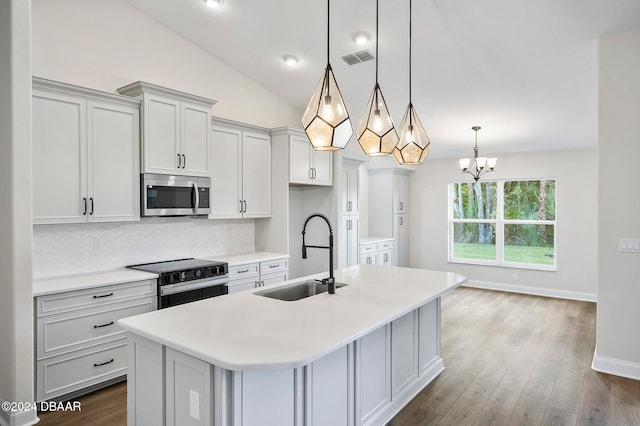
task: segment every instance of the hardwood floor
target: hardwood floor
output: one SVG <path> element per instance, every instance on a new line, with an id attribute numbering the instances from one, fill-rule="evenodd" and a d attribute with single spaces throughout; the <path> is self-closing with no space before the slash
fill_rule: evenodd
<path id="1" fill-rule="evenodd" d="M 387 426 L 433 425 L 640 425 L 640 382 L 596 372 L 590 369 L 595 343 L 595 304 L 591 303 L 491 291 L 462 287 L 442 298 L 442 351 L 446 369 L 393 419 Z M 41 413 L 41 426 L 126 425 L 126 385 L 121 383 L 78 399 L 82 404 L 82 413 Z"/>
<path id="2" fill-rule="evenodd" d="M 540 297 L 462 287 L 443 297 L 442 304 L 442 352 L 446 369 L 390 422 L 388 426 L 436 425 L 640 425 L 640 382 L 595 372 L 590 368 L 595 346 L 595 323 L 596 305 L 592 303 Z"/>

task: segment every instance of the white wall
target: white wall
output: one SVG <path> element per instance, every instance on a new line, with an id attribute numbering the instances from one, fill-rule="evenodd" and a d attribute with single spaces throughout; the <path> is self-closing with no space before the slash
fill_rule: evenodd
<path id="1" fill-rule="evenodd" d="M 458 272 L 472 280 L 511 285 L 517 288 L 532 287 L 543 289 L 542 293 L 564 297 L 594 298 L 597 291 L 597 153 L 595 149 L 498 155 L 499 161 L 495 172 L 485 175 L 487 179 L 520 178 L 557 178 L 557 271 L 553 272 L 448 263 L 447 254 L 448 240 L 447 183 L 455 181 L 473 181 L 470 176 L 460 174 L 456 159 L 428 160 L 410 175 L 410 195 L 411 199 L 409 215 L 410 233 L 410 266 L 414 267 Z M 513 280 L 513 273 L 518 273 L 518 281 Z"/>
<path id="2" fill-rule="evenodd" d="M 34 394 L 33 381 L 33 308 L 31 284 L 31 137 L 30 2 L 22 0 L 2 0 L 0 4 L 0 197 L 3 201 L 0 205 L 0 281 L 0 373 L 0 401 L 33 401 Z M 0 424 L 10 425 L 26 424 L 35 420 L 36 411 L 10 413 L 0 409 Z"/>
<path id="3" fill-rule="evenodd" d="M 33 75 L 109 92 L 132 82 L 140 80 L 218 100 L 212 111 L 213 115 L 269 128 L 287 125 L 299 127 L 302 113 L 263 87 L 239 73 L 121 0 L 33 0 Z"/>
<path id="4" fill-rule="evenodd" d="M 636 30 L 608 35 L 601 38 L 599 46 L 599 188 L 599 295 L 597 311 L 597 338 L 594 368 L 598 370 L 634 378 L 640 380 L 640 254 L 619 252 L 617 248 L 618 238 L 640 238 L 640 205 L 638 169 L 638 160 L 640 156 L 640 142 L 638 125 L 640 114 L 640 30 Z"/>

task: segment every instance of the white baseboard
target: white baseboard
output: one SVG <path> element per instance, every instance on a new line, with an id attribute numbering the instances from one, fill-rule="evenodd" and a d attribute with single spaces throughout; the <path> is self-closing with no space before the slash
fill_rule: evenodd
<path id="1" fill-rule="evenodd" d="M 469 280 L 462 286 L 509 292 L 534 295 L 557 298 L 576 300 L 592 302 L 597 302 L 597 293 L 591 293 L 562 290 L 540 287 L 518 285 L 485 281 Z"/>
<path id="2" fill-rule="evenodd" d="M 37 411 L 35 410 L 15 412 L 11 412 L 0 410 L 0 426 L 29 426 L 37 424 L 40 420 L 37 416 Z"/>
<path id="3" fill-rule="evenodd" d="M 636 363 L 618 359 L 600 356 L 595 353 L 594 354 L 592 365 L 592 369 L 600 372 L 614 375 L 628 378 L 636 380 L 640 380 L 640 363 Z"/>

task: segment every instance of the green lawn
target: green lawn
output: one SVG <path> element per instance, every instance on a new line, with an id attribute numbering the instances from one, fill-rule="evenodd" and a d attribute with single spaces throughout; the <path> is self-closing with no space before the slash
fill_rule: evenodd
<path id="1" fill-rule="evenodd" d="M 554 253 L 553 248 L 549 247 L 505 246 L 504 259 L 507 262 L 528 263 L 533 264 L 550 265 L 554 265 Z M 489 260 L 496 260 L 496 251 L 494 245 L 486 244 L 464 243 L 454 243 L 454 257 L 459 258 Z"/>

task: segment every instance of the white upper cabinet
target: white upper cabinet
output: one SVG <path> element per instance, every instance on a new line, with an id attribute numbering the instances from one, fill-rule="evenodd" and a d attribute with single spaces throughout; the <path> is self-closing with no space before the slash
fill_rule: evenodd
<path id="1" fill-rule="evenodd" d="M 210 218 L 248 218 L 267 217 L 271 216 L 271 142 L 270 137 L 266 130 L 223 120 L 216 118 L 212 128 L 209 155 L 209 161 L 212 166 L 210 174 L 212 181 L 212 203 Z"/>
<path id="2" fill-rule="evenodd" d="M 333 182 L 333 157 L 331 151 L 315 151 L 309 142 L 304 132 L 289 129 L 289 135 L 290 183 L 295 184 L 326 186 L 331 186 Z"/>
<path id="3" fill-rule="evenodd" d="M 340 194 L 341 200 L 341 213 L 344 215 L 355 215 L 359 214 L 359 174 L 358 165 L 353 166 L 345 165 L 345 160 L 343 160 L 343 167 L 341 171 L 341 190 Z"/>
<path id="4" fill-rule="evenodd" d="M 117 90 L 122 94 L 142 99 L 143 132 L 142 155 L 142 170 L 146 173 L 198 176 L 209 176 L 208 154 L 209 142 L 210 110 L 216 101 L 143 82 L 136 82 Z"/>
<path id="5" fill-rule="evenodd" d="M 33 210 L 34 223 L 68 223 L 122 221 L 138 220 L 140 204 L 139 193 L 139 101 L 128 98 L 42 79 L 33 78 Z"/>
<path id="6" fill-rule="evenodd" d="M 394 214 L 408 213 L 408 176 L 406 175 L 394 174 L 392 180 L 393 178 L 393 192 Z"/>

